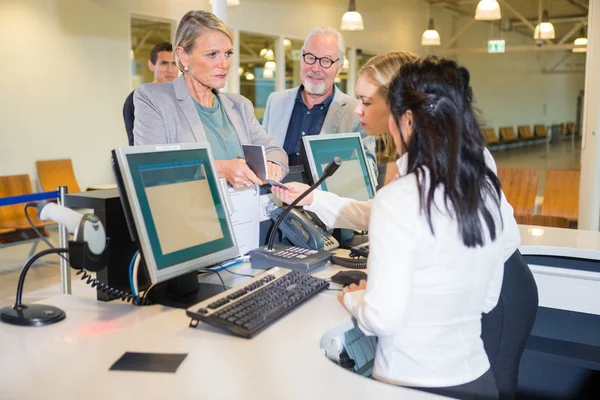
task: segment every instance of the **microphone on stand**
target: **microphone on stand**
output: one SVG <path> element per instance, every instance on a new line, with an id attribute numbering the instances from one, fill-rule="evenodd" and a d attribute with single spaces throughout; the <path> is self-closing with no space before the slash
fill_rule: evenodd
<path id="1" fill-rule="evenodd" d="M 314 268 L 325 264 L 331 258 L 331 254 L 323 250 L 309 250 L 294 248 L 294 250 L 299 250 L 307 254 L 296 254 L 292 251 L 287 250 L 295 246 L 289 246 L 283 249 L 273 249 L 275 235 L 279 227 L 285 218 L 299 202 L 319 186 L 329 177 L 335 173 L 342 163 L 339 157 L 334 157 L 325 168 L 321 177 L 285 209 L 279 216 L 273 226 L 266 246 L 255 249 L 249 252 L 252 263 L 252 268 L 259 269 L 266 269 L 276 266 L 307 272 Z"/>
<path id="2" fill-rule="evenodd" d="M 282 212 L 276 221 L 273 227 L 271 232 L 267 243 L 268 245 L 267 249 L 270 251 L 273 250 L 273 244 L 276 232 L 285 217 L 298 203 L 319 186 L 329 177 L 333 175 L 337 170 L 341 166 L 342 162 L 339 157 L 334 157 L 325 168 L 321 177 L 311 186 L 287 207 L 284 212 Z"/>

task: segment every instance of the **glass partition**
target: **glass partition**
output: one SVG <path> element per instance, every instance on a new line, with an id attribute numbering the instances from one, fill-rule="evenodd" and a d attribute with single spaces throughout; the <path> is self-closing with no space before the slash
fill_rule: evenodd
<path id="1" fill-rule="evenodd" d="M 150 57 L 150 52 L 155 45 L 161 42 L 172 42 L 172 35 L 174 28 L 174 21 L 152 19 L 152 18 L 137 16 L 131 16 L 130 24 L 131 28 L 131 51 L 130 49 L 132 76 L 132 90 L 144 83 L 152 82 L 154 78 L 153 72 L 149 69 L 148 64 Z"/>
<path id="2" fill-rule="evenodd" d="M 275 48 L 276 38 L 263 35 L 240 32 L 240 66 L 238 72 L 240 76 L 240 94 L 248 98 L 254 105 L 257 118 L 262 121 L 268 96 L 275 91 L 275 73 L 277 66 L 275 62 Z"/>

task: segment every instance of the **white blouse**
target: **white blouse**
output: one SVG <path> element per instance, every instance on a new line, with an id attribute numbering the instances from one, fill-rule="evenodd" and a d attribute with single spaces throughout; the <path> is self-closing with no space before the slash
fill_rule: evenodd
<path id="1" fill-rule="evenodd" d="M 512 208 L 502 194 L 501 211 L 503 227 L 492 199 L 488 199 L 487 206 L 494 213 L 497 224 L 497 238 L 491 243 L 487 228 L 484 223 L 485 243 L 484 247 L 468 248 L 463 244 L 456 222 L 443 206 L 441 189 L 437 190 L 431 216 L 435 233 L 435 237 L 419 207 L 419 197 L 415 174 L 406 175 L 407 157 L 403 156 L 398 162 L 400 178 L 390 183 L 380 190 L 372 202 L 359 202 L 324 193 L 315 194 L 313 203 L 308 209 L 315 212 L 328 226 L 364 229 L 370 213 L 369 230 L 370 252 L 368 262 L 368 281 L 366 289 L 345 294 L 344 302 L 365 334 L 379 336 L 373 374 L 375 378 L 394 384 L 422 387 L 441 387 L 458 385 L 473 381 L 485 373 L 490 367 L 481 338 L 481 313 L 492 311 L 498 300 L 503 276 L 503 265 L 520 244 L 520 236 Z M 486 163 L 496 172 L 496 167 L 492 157 L 486 149 Z"/>

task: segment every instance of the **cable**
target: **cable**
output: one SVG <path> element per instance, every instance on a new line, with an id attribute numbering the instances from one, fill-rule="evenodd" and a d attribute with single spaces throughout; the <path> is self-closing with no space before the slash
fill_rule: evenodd
<path id="1" fill-rule="evenodd" d="M 55 247 L 38 229 L 33 223 L 33 222 L 28 214 L 27 209 L 31 207 L 33 208 L 37 208 L 37 203 L 35 202 L 29 202 L 25 204 L 24 209 L 25 216 L 29 224 L 39 237 L 49 248 L 54 249 L 55 249 Z M 59 253 L 60 254 L 58 255 L 66 261 L 70 261 L 64 255 Z"/>
<path id="2" fill-rule="evenodd" d="M 143 298 L 139 297 L 127 292 L 111 287 L 88 274 L 84 269 L 77 269 L 76 275 L 80 275 L 83 274 L 80 279 L 84 281 L 87 284 L 99 291 L 106 294 L 129 303 L 130 302 L 135 305 L 150 305 L 152 304 L 150 300 L 144 297 Z"/>
<path id="3" fill-rule="evenodd" d="M 331 262 L 337 265 L 348 268 L 353 269 L 367 269 L 367 259 L 358 259 L 360 258 L 355 259 L 342 257 L 333 255 Z"/>
<path id="4" fill-rule="evenodd" d="M 213 270 L 205 268 L 200 268 L 202 269 L 198 270 L 207 273 L 213 273 L 217 274 L 218 277 L 221 282 L 224 292 L 227 288 L 225 284 L 223 279 L 218 271 Z"/>
<path id="5" fill-rule="evenodd" d="M 136 296 L 138 296 L 139 291 L 138 290 L 138 273 L 141 257 L 138 251 L 137 253 L 133 267 L 132 277 L 133 291 L 132 293 Z"/>
<path id="6" fill-rule="evenodd" d="M 240 276 L 250 277 L 252 278 L 256 276 L 249 274 L 245 274 L 234 272 L 230 270 L 227 268 L 223 268 L 223 270 L 231 274 L 237 275 Z"/>
<path id="7" fill-rule="evenodd" d="M 134 295 L 135 294 L 135 290 L 133 282 L 133 268 L 136 258 L 138 255 L 139 251 L 136 251 L 132 257 L 131 261 L 130 262 L 128 270 L 129 272 L 129 279 L 131 291 Z"/>

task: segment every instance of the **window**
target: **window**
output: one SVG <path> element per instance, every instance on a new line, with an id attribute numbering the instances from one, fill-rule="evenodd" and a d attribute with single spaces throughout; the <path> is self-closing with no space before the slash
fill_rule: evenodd
<path id="1" fill-rule="evenodd" d="M 153 81 L 154 77 L 153 73 L 148 67 L 148 62 L 152 48 L 157 44 L 161 42 L 172 42 L 175 25 L 174 21 L 154 19 L 148 17 L 136 16 L 131 16 L 130 24 L 131 26 L 131 58 L 132 80 L 132 88 L 134 89 L 141 84 Z"/>
<path id="2" fill-rule="evenodd" d="M 276 38 L 262 35 L 240 32 L 240 66 L 238 72 L 240 76 L 240 94 L 249 99 L 253 104 L 255 108 L 255 113 L 260 122 L 263 118 L 267 99 L 270 94 L 275 91 L 275 71 L 277 67 L 275 60 L 275 46 Z"/>

